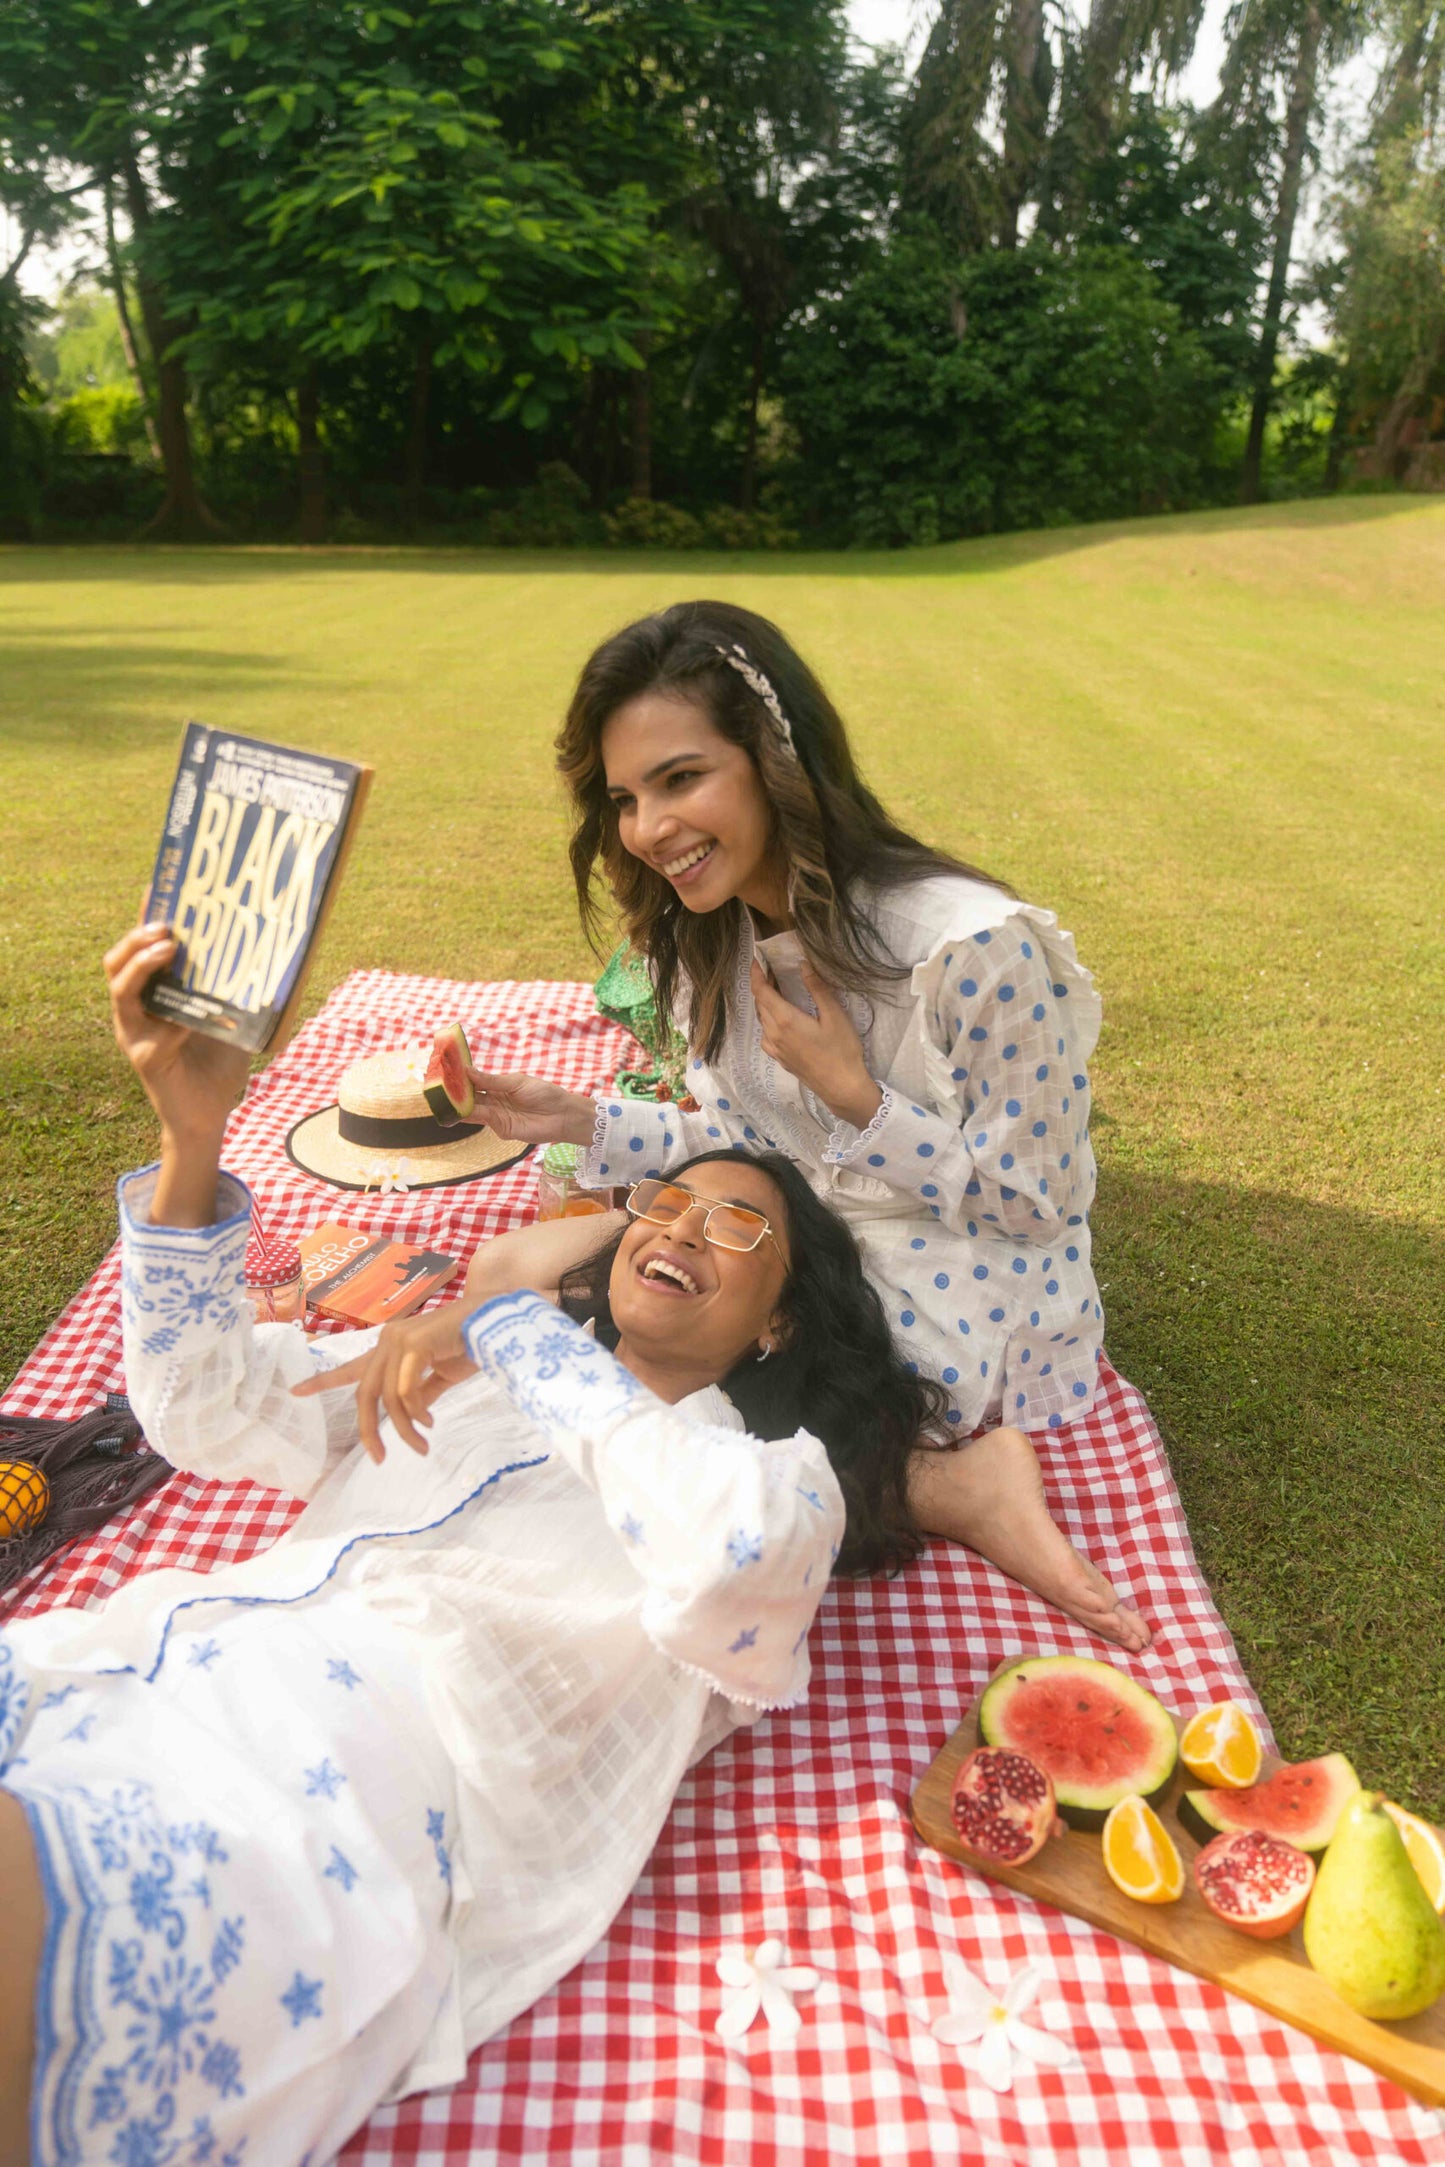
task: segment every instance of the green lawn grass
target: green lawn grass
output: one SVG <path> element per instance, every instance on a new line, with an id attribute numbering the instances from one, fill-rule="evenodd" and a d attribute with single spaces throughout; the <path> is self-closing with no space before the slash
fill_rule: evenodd
<path id="1" fill-rule="evenodd" d="M 575 670 L 594 638 L 653 605 L 700 591 L 732 597 L 777 617 L 822 671 L 850 722 L 869 778 L 903 819 L 1057 909 L 1102 983 L 1108 1022 L 1096 1062 L 1097 1246 L 1113 1359 L 1147 1391 L 1165 1433 L 1204 1567 L 1290 1756 L 1346 1748 L 1366 1779 L 1445 1817 L 1445 1575 L 1439 1250 L 1442 1150 L 1441 742 L 1445 732 L 1445 504 L 1372 498 L 1073 530 L 885 557 L 709 558 L 96 550 L 0 552 L 0 774 L 4 783 L 0 1091 L 6 1133 L 0 1371 L 9 1374 L 111 1240 L 113 1176 L 150 1150 L 141 1103 L 109 1042 L 97 960 L 141 894 L 184 716 L 371 759 L 379 774 L 362 837 L 311 982 L 311 1003 L 360 963 L 478 978 L 590 974 L 566 880 L 550 743 Z"/>

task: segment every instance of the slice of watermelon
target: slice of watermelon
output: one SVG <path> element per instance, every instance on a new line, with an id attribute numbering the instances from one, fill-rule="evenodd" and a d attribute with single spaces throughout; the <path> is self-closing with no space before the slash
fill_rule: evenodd
<path id="1" fill-rule="evenodd" d="M 979 1735 L 987 1744 L 1027 1755 L 1052 1778 L 1059 1812 L 1071 1827 L 1100 1830 L 1111 1808 L 1132 1793 L 1154 1803 L 1168 1786 L 1177 1761 L 1177 1735 L 1173 1718 L 1147 1690 L 1106 1662 L 1071 1656 L 1028 1658 L 1001 1675 L 985 1691 L 978 1711 Z"/>
<path id="2" fill-rule="evenodd" d="M 440 1029 L 436 1035 L 433 1054 L 424 1078 L 423 1092 L 432 1115 L 442 1125 L 451 1126 L 470 1117 L 475 1109 L 475 1093 L 468 1074 L 471 1056 L 464 1030 L 459 1023 Z"/>
<path id="3" fill-rule="evenodd" d="M 1334 1753 L 1315 1760 L 1283 1766 L 1262 1783 L 1240 1790 L 1209 1789 L 1185 1791 L 1178 1804 L 1180 1824 L 1204 1844 L 1218 1835 L 1252 1829 L 1283 1840 L 1310 1854 L 1322 1853 L 1331 1839 L 1343 1807 L 1362 1788 L 1351 1764 L 1342 1753 Z"/>

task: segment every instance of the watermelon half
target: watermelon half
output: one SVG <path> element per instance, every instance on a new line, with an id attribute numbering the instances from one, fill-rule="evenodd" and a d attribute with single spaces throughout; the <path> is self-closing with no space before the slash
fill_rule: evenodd
<path id="1" fill-rule="evenodd" d="M 1028 1658 L 996 1678 L 983 1695 L 978 1711 L 979 1734 L 984 1743 L 1027 1755 L 1052 1778 L 1059 1813 L 1074 1828 L 1100 1830 L 1111 1809 L 1130 1793 L 1155 1802 L 1170 1783 L 1177 1761 L 1177 1731 L 1172 1717 L 1150 1693 L 1107 1662 L 1071 1656 Z"/>
<path id="2" fill-rule="evenodd" d="M 472 1115 L 475 1107 L 475 1094 L 468 1072 L 471 1061 L 469 1045 L 461 1024 L 454 1024 L 437 1031 L 432 1057 L 423 1082 L 423 1092 L 432 1115 L 442 1125 L 454 1125 Z"/>
<path id="3" fill-rule="evenodd" d="M 1317 1855 L 1328 1846 L 1345 1805 L 1362 1787 L 1349 1759 L 1339 1752 L 1315 1760 L 1283 1766 L 1262 1783 L 1240 1790 L 1205 1789 L 1184 1792 L 1177 1807 L 1180 1822 L 1190 1834 L 1206 1844 L 1218 1835 L 1253 1830 L 1282 1840 L 1305 1852 Z"/>

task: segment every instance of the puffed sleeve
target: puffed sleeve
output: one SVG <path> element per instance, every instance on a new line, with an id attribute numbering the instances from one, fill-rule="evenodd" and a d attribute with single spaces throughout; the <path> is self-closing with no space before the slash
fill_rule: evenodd
<path id="1" fill-rule="evenodd" d="M 774 1444 L 696 1421 L 658 1399 L 591 1338 L 534 1293 L 498 1296 L 472 1314 L 465 1327 L 469 1351 L 595 1492 L 645 1589 L 641 1620 L 655 1646 L 731 1699 L 766 1708 L 791 1705 L 803 1696 L 808 1681 L 807 1635 L 843 1536 L 845 1506 L 822 1444 L 806 1432 Z"/>
<path id="2" fill-rule="evenodd" d="M 942 948 L 913 976 L 935 1060 L 936 1103 L 926 1107 L 886 1089 L 877 1115 L 863 1132 L 841 1124 L 830 1139 L 824 1160 L 866 1174 L 918 1197 L 923 1208 L 950 1230 L 976 1237 L 982 1224 L 1019 1239 L 1051 1241 L 1082 1221 L 1092 1193 L 1092 1162 L 1086 1149 L 1089 1097 L 1084 1061 L 1097 1033 L 1097 1003 L 1086 973 L 1051 953 L 1037 919 L 1022 911 Z"/>
<path id="3" fill-rule="evenodd" d="M 719 1143 L 718 1117 L 700 1112 L 684 1112 L 677 1104 L 618 1097 L 600 1098 L 592 1143 L 578 1161 L 578 1179 L 584 1186 L 597 1187 L 625 1183 L 665 1173 L 696 1155 L 735 1140 L 730 1133 Z"/>
<path id="4" fill-rule="evenodd" d="M 373 1344 L 376 1332 L 343 1333 L 312 1343 L 294 1325 L 253 1325 L 244 1292 L 244 1261 L 251 1214 L 250 1193 L 239 1179 L 222 1171 L 218 1181 L 215 1223 L 202 1229 L 175 1229 L 153 1225 L 149 1214 L 158 1169 L 151 1167 L 123 1178 L 118 1186 L 122 1247 L 122 1313 L 125 1372 L 131 1404 L 151 1446 L 175 1466 L 221 1482 L 246 1479 L 306 1500 L 359 1437 L 352 1394 L 293 1399 L 291 1385 L 352 1358 Z"/>

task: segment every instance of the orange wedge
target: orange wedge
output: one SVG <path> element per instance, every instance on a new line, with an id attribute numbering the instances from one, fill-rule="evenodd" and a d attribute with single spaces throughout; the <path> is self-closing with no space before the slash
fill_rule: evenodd
<path id="1" fill-rule="evenodd" d="M 1400 1829 L 1410 1860 L 1436 1911 L 1445 1913 L 1445 1844 L 1432 1826 L 1387 1799 L 1384 1808 Z"/>
<path id="2" fill-rule="evenodd" d="M 1177 1900 L 1184 1890 L 1184 1874 L 1181 1860 L 1174 1843 L 1149 1805 L 1138 1795 L 1129 1795 L 1116 1804 L 1107 1816 L 1102 1833 L 1103 1857 L 1106 1870 L 1117 1888 L 1134 1900 L 1147 1903 L 1162 1903 Z"/>
<path id="3" fill-rule="evenodd" d="M 1191 1775 L 1213 1788 L 1244 1789 L 1256 1783 L 1263 1761 L 1262 1741 L 1250 1714 L 1236 1701 L 1224 1701 L 1197 1713 L 1187 1725 L 1180 1740 L 1180 1755 Z"/>

